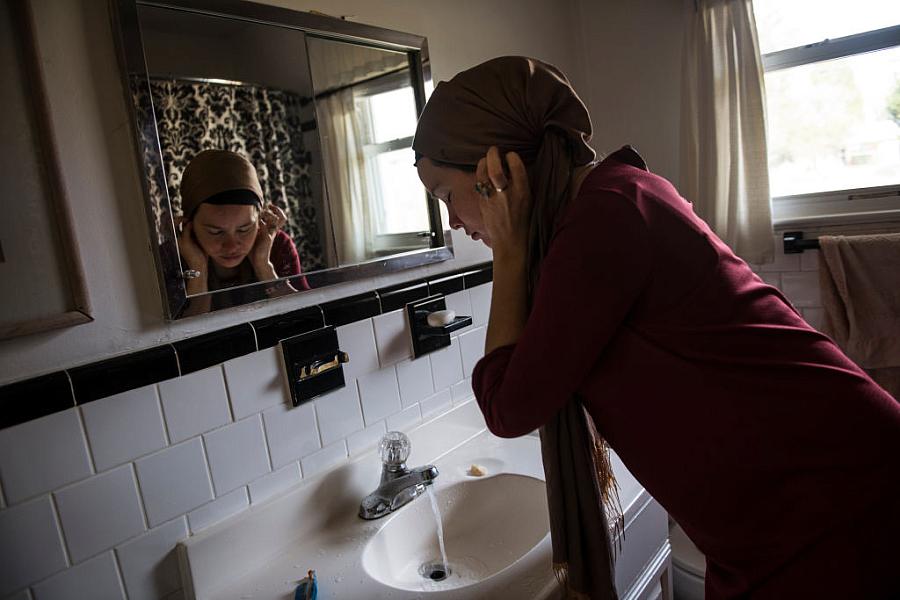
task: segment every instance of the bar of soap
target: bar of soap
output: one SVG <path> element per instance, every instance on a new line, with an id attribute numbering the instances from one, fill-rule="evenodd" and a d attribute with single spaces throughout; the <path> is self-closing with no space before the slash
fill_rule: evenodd
<path id="1" fill-rule="evenodd" d="M 432 327 L 442 327 L 451 323 L 456 317 L 455 311 L 451 310 L 440 310 L 428 314 L 427 319 L 428 325 Z"/>
<path id="2" fill-rule="evenodd" d="M 472 464 L 469 468 L 467 472 L 469 476 L 479 477 L 483 476 L 487 474 L 486 468 L 480 465 L 476 464 Z"/>

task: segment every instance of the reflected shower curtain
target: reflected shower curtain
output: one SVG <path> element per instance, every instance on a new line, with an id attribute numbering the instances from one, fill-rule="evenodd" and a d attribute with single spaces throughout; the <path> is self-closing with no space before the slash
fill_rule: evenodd
<path id="1" fill-rule="evenodd" d="M 241 85 L 166 79 L 150 79 L 150 88 L 171 207 L 176 215 L 180 213 L 180 185 L 182 173 L 194 155 L 205 149 L 225 149 L 243 154 L 255 165 L 266 200 L 284 209 L 289 218 L 284 229 L 295 241 L 305 272 L 324 268 L 320 218 L 322 200 L 315 198 L 311 188 L 310 169 L 313 155 L 306 148 L 301 125 L 307 100 L 292 92 L 248 84 Z M 158 223 L 167 218 L 160 203 L 155 208 Z M 312 117 L 311 105 L 306 111 Z"/>
<path id="2" fill-rule="evenodd" d="M 335 248 L 337 255 L 337 265 L 353 264 L 364 261 L 374 256 L 375 229 L 375 219 L 369 195 L 364 148 L 367 128 L 364 112 L 356 110 L 352 87 L 325 94 L 317 100 L 318 122 L 321 129 L 322 147 L 324 158 L 332 231 L 335 238 L 334 244 L 326 244 L 327 249 Z"/>
<path id="3" fill-rule="evenodd" d="M 680 184 L 682 195 L 693 202 L 695 211 L 739 256 L 752 263 L 772 262 L 774 255 L 774 242 L 769 191 L 765 123 L 765 103 L 763 70 L 751 0 L 700 0 L 685 35 L 683 68 Z"/>

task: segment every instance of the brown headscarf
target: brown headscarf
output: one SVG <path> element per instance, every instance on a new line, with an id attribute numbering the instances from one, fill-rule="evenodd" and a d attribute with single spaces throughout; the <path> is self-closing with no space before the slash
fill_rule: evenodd
<path id="1" fill-rule="evenodd" d="M 213 201 L 213 203 L 238 204 L 252 204 L 261 205 L 263 201 L 263 194 L 255 167 L 247 158 L 235 152 L 224 150 L 205 150 L 195 155 L 183 173 L 180 190 L 182 202 L 182 214 L 190 219 L 199 205 L 217 197 L 221 198 L 222 202 Z M 228 192 L 246 192 L 237 194 Z"/>
<path id="2" fill-rule="evenodd" d="M 528 171 L 533 198 L 528 254 L 528 298 L 530 303 L 539 275 L 540 264 L 547 251 L 556 221 L 568 200 L 573 168 L 590 163 L 596 155 L 588 145 L 592 132 L 589 114 L 563 73 L 551 65 L 526 57 L 499 57 L 460 73 L 448 82 L 439 82 L 421 115 L 413 143 L 413 150 L 430 159 L 461 166 L 475 166 L 493 144 L 503 152 L 515 151 L 522 157 Z M 554 568 L 569 597 L 598 600 L 617 598 L 614 582 L 613 547 L 604 505 L 615 515 L 616 532 L 621 525 L 619 503 L 607 447 L 579 400 L 575 398 L 540 430 L 549 506 Z"/>

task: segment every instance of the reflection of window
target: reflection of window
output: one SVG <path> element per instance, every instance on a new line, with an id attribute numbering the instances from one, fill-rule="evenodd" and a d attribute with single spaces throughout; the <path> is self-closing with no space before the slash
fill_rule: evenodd
<path id="1" fill-rule="evenodd" d="M 356 110 L 365 115 L 365 139 L 363 143 L 367 178 L 371 186 L 375 208 L 377 247 L 396 250 L 405 247 L 421 247 L 423 243 L 422 233 L 430 231 L 427 207 L 421 183 L 414 168 L 414 155 L 411 146 L 416 124 L 415 100 L 413 90 L 406 75 L 400 88 L 396 79 L 379 82 L 355 93 Z"/>
<path id="2" fill-rule="evenodd" d="M 755 0 L 754 6 L 765 73 L 770 181 L 776 221 L 840 213 L 853 213 L 900 208 L 900 82 L 900 3 L 881 0 Z"/>

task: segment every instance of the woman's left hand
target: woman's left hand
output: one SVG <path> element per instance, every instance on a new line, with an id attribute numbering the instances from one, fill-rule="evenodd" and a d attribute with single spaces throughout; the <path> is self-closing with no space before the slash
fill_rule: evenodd
<path id="1" fill-rule="evenodd" d="M 524 164 L 516 152 L 508 152 L 505 156 L 506 170 L 497 147 L 492 146 L 485 157 L 479 161 L 476 171 L 476 180 L 482 184 L 488 183 L 488 190 L 482 196 L 480 202 L 481 215 L 495 256 L 502 258 L 508 257 L 524 260 L 527 255 L 527 250 L 532 202 L 528 177 Z"/>
<path id="2" fill-rule="evenodd" d="M 277 233 L 287 220 L 286 215 L 282 209 L 271 203 L 260 212 L 256 239 L 250 253 L 250 260 L 258 279 L 262 281 L 272 279 L 277 277 L 270 259 L 273 242 Z"/>

